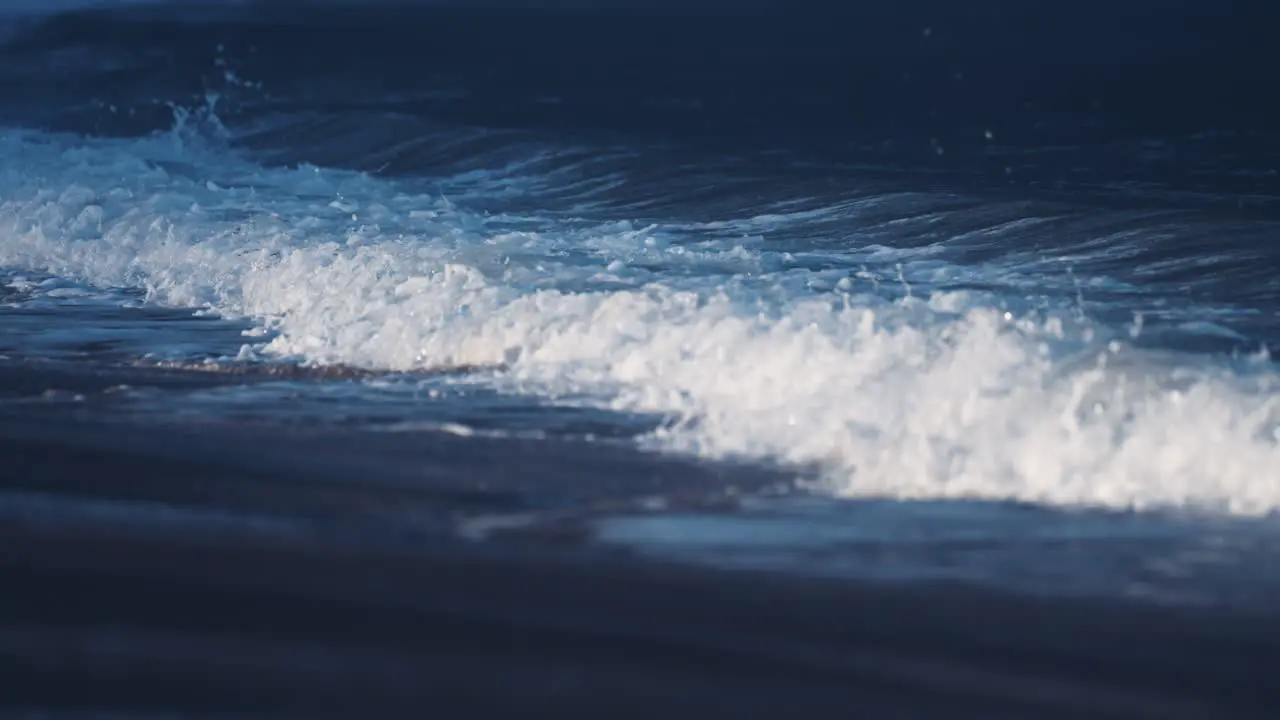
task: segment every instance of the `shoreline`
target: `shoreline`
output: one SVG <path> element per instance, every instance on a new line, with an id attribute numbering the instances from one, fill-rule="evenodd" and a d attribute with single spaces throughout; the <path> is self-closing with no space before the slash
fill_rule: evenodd
<path id="1" fill-rule="evenodd" d="M 462 501 L 512 508 L 556 493 L 539 481 L 566 467 L 557 443 L 537 443 L 495 459 L 482 438 L 446 438 L 377 464 L 387 470 L 377 478 L 335 461 L 345 448 L 300 434 L 273 451 L 244 445 L 219 459 L 216 451 L 245 432 L 108 426 L 67 417 L 42 420 L 6 412 L 0 418 L 1 493 L 42 494 L 74 499 L 139 497 L 241 517 L 239 524 L 157 523 L 139 517 L 10 512 L 0 530 L 0 666 L 11 681 L 0 711 L 186 712 L 334 717 L 494 711 L 552 713 L 560 717 L 648 717 L 685 708 L 716 716 L 846 716 L 852 707 L 878 717 L 1270 718 L 1280 704 L 1280 694 L 1270 689 L 1270 664 L 1280 657 L 1280 615 L 1221 608 L 1168 607 L 1124 600 L 1050 598 L 934 581 L 897 585 L 714 570 L 667 564 L 577 542 L 472 542 L 456 537 L 449 519 Z M 647 495 L 671 480 L 677 463 L 636 453 L 633 471 L 616 475 L 609 487 L 583 491 L 581 477 L 566 479 L 561 491 L 581 493 L 574 502 Z M 598 447 L 595 468 L 616 467 L 622 451 Z M 255 512 L 294 525 L 243 522 Z M 697 468 L 685 463 L 681 483 L 696 482 Z M 425 458 L 450 461 L 424 474 Z M 482 476 L 490 489 L 464 494 Z M 705 475 L 708 490 L 723 480 Z"/>

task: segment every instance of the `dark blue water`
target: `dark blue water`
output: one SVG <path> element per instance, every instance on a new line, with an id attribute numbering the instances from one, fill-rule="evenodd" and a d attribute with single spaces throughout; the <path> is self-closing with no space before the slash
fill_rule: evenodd
<path id="1" fill-rule="evenodd" d="M 1280 340 L 1280 103 L 1270 88 L 1276 11 L 1259 4 L 915 2 L 699 5 L 164 2 L 11 6 L 0 55 L 0 362 L 48 380 L 12 383 L 0 400 L 16 418 L 69 411 L 96 422 L 258 427 L 265 436 L 307 428 L 414 444 L 415 433 L 573 442 L 721 467 L 730 488 L 740 473 L 775 471 L 792 489 L 734 497 L 733 512 L 667 512 L 672 502 L 557 504 L 553 512 L 460 513 L 459 531 L 484 538 L 490 529 L 571 523 L 591 540 L 703 563 L 855 577 L 972 579 L 1052 593 L 1097 592 L 1184 601 L 1270 597 L 1274 512 L 1280 505 L 1280 376 L 1269 352 Z M 113 386 L 67 379 L 132 372 Z"/>

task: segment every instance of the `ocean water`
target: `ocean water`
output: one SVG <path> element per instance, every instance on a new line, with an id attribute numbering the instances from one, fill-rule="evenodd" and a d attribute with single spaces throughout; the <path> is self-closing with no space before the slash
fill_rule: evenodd
<path id="1" fill-rule="evenodd" d="M 1270 91 L 1223 81 L 1267 67 L 1260 20 L 1202 6 L 1018 10 L 1009 3 L 783 11 L 770 5 L 665 7 L 174 2 L 8 4 L 0 52 L 0 362 L 12 373 L 130 373 L 128 382 L 79 392 L 62 379 L 0 387 L 0 403 L 15 422 L 63 413 L 115 425 L 254 428 L 266 445 L 276 433 L 341 432 L 353 451 L 440 435 L 590 447 L 720 472 L 712 487 L 672 488 L 640 503 L 554 501 L 565 488 L 547 489 L 546 510 L 457 511 L 457 533 L 473 539 L 573 525 L 583 542 L 694 565 L 888 581 L 959 580 L 1047 593 L 1142 597 L 1163 602 L 1269 602 L 1280 580 L 1269 557 L 1280 540 L 1280 366 L 1280 128 Z M 597 483 L 564 452 L 550 473 Z M 39 512 L 75 513 L 66 499 Z"/>

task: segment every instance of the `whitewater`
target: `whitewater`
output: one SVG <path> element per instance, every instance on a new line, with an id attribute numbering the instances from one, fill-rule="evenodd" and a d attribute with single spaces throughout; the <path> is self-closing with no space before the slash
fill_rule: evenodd
<path id="1" fill-rule="evenodd" d="M 548 179 L 511 170 L 434 179 L 433 186 L 314 166 L 267 167 L 180 124 L 174 131 L 125 140 L 14 130 L 4 132 L 0 264 L 14 272 L 40 272 L 99 288 L 140 289 L 148 301 L 253 322 L 238 359 L 410 371 L 475 368 L 457 381 L 546 400 L 661 418 L 638 442 L 658 449 L 717 458 L 743 458 L 815 469 L 823 492 L 852 497 L 959 498 L 1118 508 L 1176 508 L 1265 515 L 1280 505 L 1280 401 L 1276 373 L 1265 348 L 1226 356 L 1143 346 L 1142 312 L 1123 325 L 1095 321 L 1088 307 L 1092 288 L 1111 279 L 1072 273 L 1068 260 L 1053 281 L 1076 284 L 1060 297 L 1024 292 L 1037 278 L 1011 261 L 964 267 L 939 258 L 933 247 L 898 249 L 882 245 L 858 223 L 891 204 L 904 221 L 931 211 L 938 199 L 886 194 L 799 212 L 776 212 L 705 222 L 596 221 L 563 213 L 489 213 L 484 196 Z M 835 212 L 846 225 L 839 249 L 782 243 L 788 229 Z"/>

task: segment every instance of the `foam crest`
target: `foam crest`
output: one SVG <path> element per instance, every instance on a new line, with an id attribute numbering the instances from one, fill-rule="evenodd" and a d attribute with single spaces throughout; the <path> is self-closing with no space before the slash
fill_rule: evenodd
<path id="1" fill-rule="evenodd" d="M 143 287 L 153 300 L 254 318 L 273 334 L 259 350 L 285 358 L 391 369 L 469 366 L 504 367 L 491 381 L 507 390 L 671 418 L 647 440 L 659 448 L 714 457 L 745 457 L 815 467 L 829 492 L 860 496 L 985 499 L 1132 508 L 1187 507 L 1243 514 L 1269 513 L 1280 506 L 1280 379 L 1266 359 L 1236 362 L 1134 349 L 1069 316 L 1015 316 L 982 294 L 944 293 L 894 300 L 845 281 L 819 293 L 778 265 L 759 247 L 664 240 L 661 229 L 483 216 L 382 180 L 309 168 L 269 170 L 221 151 L 193 149 L 168 136 L 125 142 L 10 134 L 0 144 L 9 161 L 0 173 L 0 266 L 47 272 L 104 286 Z"/>

